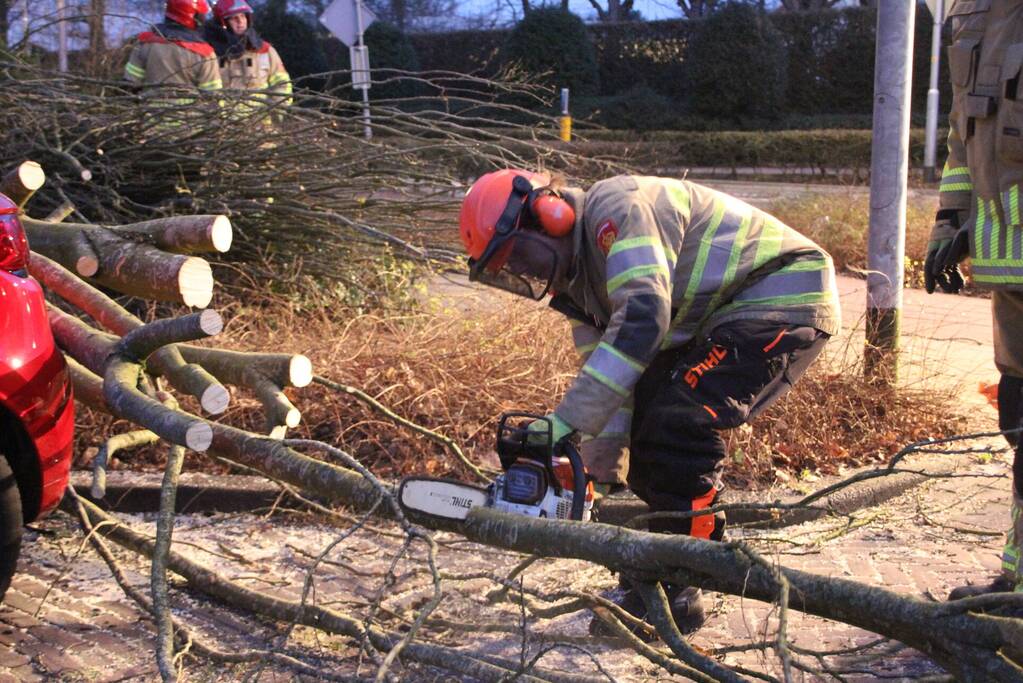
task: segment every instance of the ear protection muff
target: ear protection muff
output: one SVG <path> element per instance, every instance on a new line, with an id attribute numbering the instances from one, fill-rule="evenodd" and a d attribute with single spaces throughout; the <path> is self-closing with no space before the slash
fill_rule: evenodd
<path id="1" fill-rule="evenodd" d="M 566 235 L 573 229 L 575 222 L 575 212 L 569 203 L 555 192 L 544 188 L 534 192 L 535 196 L 530 199 L 530 209 L 537 222 L 545 233 L 553 237 L 561 237 Z"/>

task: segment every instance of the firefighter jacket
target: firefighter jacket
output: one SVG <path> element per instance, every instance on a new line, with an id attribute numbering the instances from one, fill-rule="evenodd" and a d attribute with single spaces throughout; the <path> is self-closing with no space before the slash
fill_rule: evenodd
<path id="1" fill-rule="evenodd" d="M 292 88 L 291 80 L 277 52 L 269 42 L 263 41 L 259 50 L 247 50 L 236 58 L 221 57 L 219 61 L 221 76 L 225 88 L 250 90 L 267 91 L 289 96 L 286 102 L 290 103 Z"/>
<path id="2" fill-rule="evenodd" d="M 241 90 L 268 91 L 288 96 L 287 103 L 291 102 L 292 85 L 291 80 L 276 49 L 267 41 L 251 25 L 243 35 L 236 35 L 213 19 L 204 24 L 204 36 L 216 52 L 224 88 Z"/>
<path id="3" fill-rule="evenodd" d="M 684 180 L 635 176 L 619 176 L 596 183 L 586 192 L 569 188 L 563 193 L 576 211 L 574 259 L 567 284 L 552 301 L 552 306 L 573 318 L 573 338 L 586 361 L 555 413 L 582 433 L 605 436 L 628 434 L 631 415 L 628 406 L 633 388 L 658 351 L 681 347 L 724 322 L 751 318 L 816 328 L 832 336 L 840 330 L 840 311 L 831 256 L 813 242 L 762 211 L 722 193 Z"/>
<path id="4" fill-rule="evenodd" d="M 972 278 L 979 285 L 991 288 L 1023 289 L 1023 223 L 1020 210 L 1020 185 L 1023 180 L 1023 90 L 1020 86 L 1020 73 L 1023 66 L 1023 4 L 1018 0 L 956 0 L 949 12 L 953 41 L 949 49 L 949 67 L 953 90 L 953 100 L 949 118 L 948 158 L 940 184 L 940 208 L 959 210 L 962 223 L 969 232 Z"/>
<path id="5" fill-rule="evenodd" d="M 197 33 L 186 28 L 172 23 L 165 23 L 154 27 L 154 31 L 141 33 L 125 67 L 124 75 L 127 80 L 138 85 L 166 84 L 196 87 L 203 90 L 219 90 L 222 86 L 221 78 L 213 48 Z"/>

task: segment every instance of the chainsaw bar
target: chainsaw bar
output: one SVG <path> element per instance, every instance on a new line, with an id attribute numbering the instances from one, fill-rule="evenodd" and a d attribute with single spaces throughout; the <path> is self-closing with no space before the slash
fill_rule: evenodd
<path id="1" fill-rule="evenodd" d="M 450 520 L 465 520 L 471 510 L 477 507 L 487 507 L 489 500 L 488 490 L 452 480 L 421 477 L 408 477 L 401 482 L 399 493 L 399 502 L 404 509 L 439 519 Z"/>

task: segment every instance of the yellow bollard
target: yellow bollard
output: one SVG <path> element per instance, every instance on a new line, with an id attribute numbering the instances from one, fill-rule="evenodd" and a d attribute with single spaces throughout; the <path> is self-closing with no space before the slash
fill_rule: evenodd
<path id="1" fill-rule="evenodd" d="M 570 142 L 572 135 L 572 120 L 571 116 L 565 115 L 560 117 L 560 139 L 565 142 Z"/>

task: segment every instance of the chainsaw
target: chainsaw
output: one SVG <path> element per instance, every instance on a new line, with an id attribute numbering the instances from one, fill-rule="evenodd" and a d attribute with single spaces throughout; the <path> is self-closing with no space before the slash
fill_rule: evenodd
<path id="1" fill-rule="evenodd" d="M 537 517 L 586 521 L 590 519 L 593 502 L 593 485 L 589 482 L 579 452 L 568 438 L 554 443 L 552 424 L 548 417 L 521 412 L 510 412 L 502 415 L 498 425 L 496 447 L 503 471 L 489 487 L 479 487 L 452 480 L 423 477 L 407 477 L 400 483 L 399 502 L 407 510 L 444 520 L 464 520 L 472 509 L 480 507 Z M 539 419 L 546 427 L 546 432 L 527 427 Z"/>

